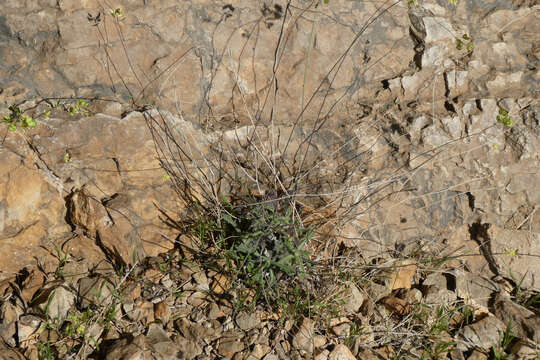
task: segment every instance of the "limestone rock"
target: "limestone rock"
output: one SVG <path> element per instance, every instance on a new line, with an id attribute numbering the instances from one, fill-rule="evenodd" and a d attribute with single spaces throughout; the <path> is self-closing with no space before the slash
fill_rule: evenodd
<path id="1" fill-rule="evenodd" d="M 218 353 L 223 356 L 227 358 L 232 358 L 235 354 L 240 352 L 244 350 L 245 346 L 245 344 L 241 341 L 237 341 L 233 339 L 227 339 L 220 343 L 219 347 L 218 348 Z"/>
<path id="2" fill-rule="evenodd" d="M 330 351 L 325 349 L 326 350 L 324 350 L 315 356 L 314 360 L 327 360 L 330 353 Z"/>
<path id="3" fill-rule="evenodd" d="M 268 345 L 256 344 L 251 352 L 248 357 L 248 359 L 258 360 L 263 358 L 267 354 L 271 351 L 271 349 Z"/>
<path id="4" fill-rule="evenodd" d="M 506 327 L 506 325 L 499 319 L 493 316 L 489 316 L 461 329 L 458 336 L 462 341 L 459 342 L 458 347 L 462 350 L 466 350 L 477 347 L 483 350 L 487 351 L 497 344 Z"/>
<path id="5" fill-rule="evenodd" d="M 53 319 L 57 319 L 61 322 L 65 319 L 72 306 L 75 302 L 77 296 L 72 291 L 63 286 L 58 286 L 50 291 L 46 301 L 42 302 L 39 306 L 42 311 L 48 314 L 49 318 Z"/>
<path id="6" fill-rule="evenodd" d="M 17 150 L 0 147 L 0 204 L 0 280 L 6 279 L 6 274 L 14 273 L 26 266 L 31 267 L 35 265 L 35 257 L 40 257 L 43 263 L 54 260 L 41 246 L 53 239 L 69 232 L 69 228 L 62 219 L 64 203 L 61 192 L 54 186 L 53 179 L 49 178 L 47 173 L 41 172 L 33 167 L 33 156 L 29 153 L 27 157 Z"/>
<path id="7" fill-rule="evenodd" d="M 304 318 L 301 323 L 297 333 L 296 334 L 293 339 L 292 345 L 297 349 L 305 351 L 309 353 L 313 353 L 314 349 L 313 341 L 314 331 L 314 325 L 313 320 L 308 318 Z"/>
<path id="8" fill-rule="evenodd" d="M 121 339 L 114 342 L 107 352 L 106 359 L 109 360 L 117 359 L 134 360 L 145 360 L 145 340 L 143 335 L 141 335 L 136 337 L 132 340 L 125 339 Z"/>
<path id="9" fill-rule="evenodd" d="M 171 315 L 171 311 L 170 308 L 165 301 L 161 301 L 161 302 L 154 304 L 154 318 L 160 320 L 163 324 L 167 324 L 169 320 Z"/>
<path id="10" fill-rule="evenodd" d="M 195 341 L 189 340 L 181 336 L 175 336 L 174 341 L 178 346 L 180 350 L 182 358 L 189 360 L 196 358 L 198 355 L 202 354 L 203 350 L 199 344 Z"/>
<path id="11" fill-rule="evenodd" d="M 237 325 L 243 330 L 247 331 L 260 326 L 260 321 L 259 317 L 257 313 L 252 313 L 242 312 L 237 315 L 236 320 Z"/>
<path id="12" fill-rule="evenodd" d="M 540 262 L 536 261 L 530 261 L 530 256 L 540 253 L 540 234 L 522 230 L 511 230 L 503 229 L 497 226 L 491 226 L 488 231 L 489 237 L 491 240 L 491 250 L 493 257 L 500 272 L 509 278 L 513 278 L 521 283 L 524 288 L 540 290 Z"/>
<path id="13" fill-rule="evenodd" d="M 0 337 L 1 341 L 0 344 L 3 342 L 12 347 L 16 347 L 16 340 L 15 336 L 17 331 L 17 321 L 19 317 L 17 310 L 13 305 L 8 302 L 3 302 L 0 307 Z"/>
<path id="14" fill-rule="evenodd" d="M 177 328 L 183 336 L 183 337 L 190 341 L 196 342 L 202 339 L 206 339 L 207 341 L 211 341 L 216 339 L 222 336 L 222 329 L 218 328 L 206 327 L 200 324 L 191 322 L 186 319 L 180 319 L 175 322 L 176 329 Z"/>
<path id="15" fill-rule="evenodd" d="M 364 302 L 365 298 L 358 288 L 354 283 L 350 283 L 346 288 L 345 299 L 344 309 L 346 314 L 353 314 L 358 313 L 361 307 Z"/>
<path id="16" fill-rule="evenodd" d="M 410 289 L 412 285 L 417 269 L 417 263 L 413 260 L 405 260 L 401 261 L 396 261 L 393 265 L 395 269 L 392 274 L 389 281 L 391 290 L 400 289 Z"/>
<path id="17" fill-rule="evenodd" d="M 25 315 L 20 317 L 17 323 L 17 334 L 19 343 L 24 343 L 28 341 L 34 333 L 38 330 L 41 325 L 42 321 L 39 317 L 32 315 Z"/>
<path id="18" fill-rule="evenodd" d="M 495 297 L 493 306 L 494 308 L 494 314 L 505 323 L 512 325 L 512 331 L 514 335 L 523 339 L 529 339 L 536 343 L 540 343 L 540 318 L 532 311 L 514 302 L 508 297 L 499 293 Z"/>
<path id="19" fill-rule="evenodd" d="M 27 358 L 20 353 L 20 352 L 15 349 L 11 348 L 7 346 L 2 342 L 0 342 L 0 359 L 3 360 L 23 360 Z"/>
<path id="20" fill-rule="evenodd" d="M 423 20 L 425 28 L 426 34 L 425 40 L 427 44 L 428 43 L 439 41 L 453 41 L 455 37 L 454 33 L 453 28 L 448 19 L 440 17 L 424 17 Z"/>
<path id="21" fill-rule="evenodd" d="M 477 274 L 461 271 L 456 271 L 454 274 L 456 281 L 456 287 L 455 291 L 458 297 L 462 298 L 466 303 L 475 307 L 479 307 L 485 311 L 488 309 L 489 303 L 493 293 L 499 291 L 499 286 L 494 282 L 487 279 L 479 274 Z"/>
<path id="22" fill-rule="evenodd" d="M 79 280 L 78 285 L 78 296 L 79 300 L 83 307 L 86 307 L 93 303 L 98 303 L 106 306 L 112 303 L 113 299 L 112 297 L 112 293 L 114 289 L 114 285 L 107 279 L 98 277 L 93 278 L 89 277 L 86 277 Z"/>
<path id="23" fill-rule="evenodd" d="M 158 358 L 166 360 L 170 360 L 177 359 L 179 354 L 181 350 L 177 345 L 177 344 L 170 340 L 166 333 L 163 329 L 161 325 L 154 323 L 150 324 L 145 340 L 148 347 L 152 349 L 153 353 L 155 353 Z"/>
<path id="24" fill-rule="evenodd" d="M 348 347 L 342 344 L 338 344 L 330 354 L 329 353 L 328 359 L 331 360 L 351 360 L 356 359 L 354 355 L 351 352 Z"/>

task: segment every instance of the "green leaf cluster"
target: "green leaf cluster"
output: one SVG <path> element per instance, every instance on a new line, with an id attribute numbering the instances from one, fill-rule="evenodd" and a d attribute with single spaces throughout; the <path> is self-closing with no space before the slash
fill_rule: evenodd
<path id="1" fill-rule="evenodd" d="M 501 123 L 508 127 L 512 127 L 514 123 L 510 116 L 507 110 L 502 108 L 499 108 L 498 114 L 496 118 L 497 122 Z"/>
<path id="2" fill-rule="evenodd" d="M 66 323 L 64 326 L 64 334 L 69 337 L 85 337 L 87 326 L 93 319 L 96 315 L 89 309 L 81 314 L 73 313 L 69 315 L 66 319 Z"/>
<path id="3" fill-rule="evenodd" d="M 301 280 L 305 278 L 310 267 L 310 252 L 306 250 L 306 246 L 313 236 L 313 230 L 303 225 L 300 219 L 296 216 L 291 205 L 273 201 L 268 203 L 255 203 L 239 206 L 234 206 L 227 202 L 224 203 L 224 209 L 219 220 L 199 224 L 192 230 L 200 236 L 208 236 L 208 232 L 212 231 L 220 252 L 224 255 L 227 270 L 233 277 L 236 283 L 247 289 L 255 290 L 255 300 L 262 297 L 275 299 L 283 289 L 279 289 L 282 282 Z"/>
<path id="4" fill-rule="evenodd" d="M 467 52 L 471 52 L 474 50 L 474 46 L 473 42 L 471 38 L 468 34 L 463 34 L 462 38 L 456 38 L 456 49 L 461 51 L 464 47 L 467 51 Z"/>
<path id="5" fill-rule="evenodd" d="M 499 342 L 498 342 L 497 346 L 493 346 L 492 349 L 493 354 L 492 358 L 496 360 L 501 360 L 506 359 L 510 357 L 509 353 L 507 353 L 507 350 L 514 341 L 517 338 L 512 330 L 512 321 L 510 320 L 505 329 L 503 333 L 500 334 Z"/>
<path id="6" fill-rule="evenodd" d="M 79 99 L 75 104 L 69 107 L 69 112 L 72 117 L 78 114 L 83 115 L 90 115 L 90 112 L 86 109 L 88 106 L 88 102 L 85 101 L 81 99 Z"/>
<path id="7" fill-rule="evenodd" d="M 19 107 L 15 105 L 9 106 L 10 114 L 3 117 L 2 121 L 7 124 L 9 130 L 14 131 L 20 128 L 21 129 L 33 128 L 37 125 L 35 119 L 30 116 L 24 114 Z"/>
<path id="8" fill-rule="evenodd" d="M 115 9 L 110 9 L 109 12 L 112 17 L 119 21 L 122 21 L 125 17 L 123 10 L 121 8 L 117 8 Z"/>

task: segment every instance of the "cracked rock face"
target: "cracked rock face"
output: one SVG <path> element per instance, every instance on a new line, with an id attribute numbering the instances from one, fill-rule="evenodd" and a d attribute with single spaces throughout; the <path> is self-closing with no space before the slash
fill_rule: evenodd
<path id="1" fill-rule="evenodd" d="M 157 213 L 154 202 L 174 209 L 171 190 L 154 155 L 154 145 L 141 113 L 126 113 L 125 100 L 131 96 L 136 100 L 157 101 L 161 106 L 181 111 L 183 118 L 172 120 L 188 142 L 204 155 L 216 142 L 216 135 L 203 132 L 208 126 L 225 130 L 224 138 L 234 142 L 238 136 L 237 126 L 256 113 L 264 120 L 271 112 L 263 102 L 275 74 L 280 89 L 274 95 L 280 111 L 276 121 L 284 125 L 283 135 L 299 113 L 301 103 L 310 104 L 301 116 L 311 122 L 319 109 L 334 109 L 325 129 L 314 141 L 320 154 L 338 152 L 347 159 L 362 159 L 357 163 L 369 176 L 388 166 L 424 166 L 410 174 L 417 192 L 410 202 L 391 202 L 381 213 L 370 215 L 370 239 L 363 239 L 366 229 L 360 222 L 349 224 L 348 245 L 365 247 L 367 256 L 377 256 L 396 241 L 406 243 L 420 238 L 431 239 L 442 229 L 452 233 L 482 212 L 486 222 L 514 231 L 537 230 L 538 191 L 526 185 L 538 181 L 538 103 L 535 97 L 535 59 L 534 34 L 539 33 L 538 8 L 527 3 L 480 6 L 477 2 L 461 1 L 456 8 L 430 0 L 411 8 L 403 2 L 380 14 L 350 49 L 335 76 L 327 77 L 327 71 L 344 52 L 369 15 L 376 10 L 373 4 L 338 1 L 299 16 L 298 8 L 271 7 L 248 0 L 221 7 L 203 0 L 186 2 L 166 1 L 156 5 L 119 1 L 123 16 L 118 20 L 93 3 L 76 1 L 40 2 L 27 6 L 11 0 L 0 5 L 0 51 L 2 55 L 0 101 L 5 106 L 37 96 L 92 96 L 115 98 L 121 102 L 102 101 L 93 105 L 98 115 L 89 118 L 51 117 L 32 133 L 30 149 L 21 144 L 21 138 L 11 134 L 3 141 L 0 189 L 0 245 L 6 254 L 4 271 L 29 264 L 41 244 L 65 238 L 75 226 L 83 230 L 80 236 L 101 236 L 104 247 L 127 264 L 135 247 L 141 255 L 155 255 L 173 246 L 156 232 L 168 233 L 156 223 Z M 72 218 L 65 213 L 71 205 L 72 214 L 85 214 L 84 206 L 67 201 L 83 188 L 96 212 Z M 500 107 L 509 110 L 516 124 L 511 130 L 497 125 L 496 118 Z M 288 36 L 279 49 L 283 55 L 274 70 L 275 45 L 283 28 Z M 427 162 L 430 149 L 443 148 L 448 161 Z M 328 164 L 324 177 L 338 173 L 338 168 Z M 314 90 L 329 92 L 308 100 Z M 111 238 L 121 241 L 115 251 Z M 304 136 L 297 128 L 292 138 Z M 522 239 L 521 245 L 534 240 Z"/>
<path id="2" fill-rule="evenodd" d="M 283 25 L 288 35 L 280 49 L 283 54 L 276 69 L 281 122 L 296 117 L 302 97 L 310 96 L 327 76 L 327 71 L 344 52 L 377 8 L 375 4 L 340 0 L 300 15 L 301 4 L 293 4 L 286 13 L 250 0 L 237 1 L 229 7 L 202 0 L 178 2 L 170 0 L 158 4 L 135 3 L 127 0 L 114 3 L 125 15 L 116 22 L 107 9 L 90 2 L 69 1 L 32 3 L 30 7 L 10 0 L 0 5 L 0 45 L 3 61 L 0 77 L 6 80 L 0 96 L 7 103 L 34 96 L 114 96 L 124 100 L 128 97 L 157 101 L 170 109 L 177 105 L 188 115 L 204 118 L 210 105 L 214 117 L 226 121 L 234 108 L 241 122 L 258 107 L 272 81 L 275 55 L 274 49 Z M 366 29 L 348 52 L 336 76 L 324 87 L 332 90 L 331 100 L 344 95 L 371 103 L 390 100 L 394 95 L 406 101 L 430 101 L 456 97 L 518 97 L 536 91 L 534 35 L 540 31 L 536 7 L 499 4 L 491 8 L 478 6 L 475 1 L 461 1 L 456 8 L 426 0 L 421 6 L 409 7 L 406 2 L 400 2 L 384 12 Z M 387 95 L 380 82 L 398 78 L 403 85 Z M 313 115 L 321 100 L 313 99 L 316 103 L 306 110 L 306 115 Z M 474 51 L 468 52 L 464 34 L 474 46 Z M 465 43 L 460 51 L 455 44 L 457 38 Z M 445 90 L 445 78 L 457 78 L 449 82 Z M 310 74 L 304 82 L 306 70 Z"/>
<path id="3" fill-rule="evenodd" d="M 532 1 L 459 1 L 456 7 L 445 1 L 426 0 L 413 7 L 402 1 L 385 10 L 364 30 L 363 25 L 378 8 L 375 2 L 336 0 L 302 12 L 306 2 L 293 1 L 288 8 L 279 3 L 242 0 L 217 5 L 211 0 L 116 1 L 123 15 L 114 16 L 92 1 L 5 0 L 0 4 L 0 117 L 9 113 L 8 106 L 16 104 L 34 116 L 50 108 L 39 99 L 48 97 L 51 106 L 62 100 L 33 130 L 12 132 L 0 126 L 0 289 L 21 270 L 31 274 L 22 295 L 27 302 L 45 280 L 34 274 L 38 266 L 53 274 L 60 259 L 54 248 L 71 254 L 63 272 L 74 275 L 73 284 L 90 271 L 112 272 L 146 256 L 154 257 L 173 249 L 178 232 L 163 224 L 161 211 L 180 213 L 177 195 L 156 151 L 156 133 L 149 130 L 147 104 L 156 104 L 173 131 L 194 164 L 201 165 L 219 153 L 225 159 L 248 160 L 253 153 L 294 158 L 297 149 L 310 148 L 306 161 L 313 169 L 304 181 L 313 193 L 331 194 L 350 169 L 355 169 L 347 202 L 358 204 L 357 212 L 335 231 L 338 251 L 354 249 L 366 264 L 394 263 L 421 251 L 448 259 L 449 271 L 423 277 L 424 293 L 418 297 L 428 304 L 456 300 L 493 314 L 465 327 L 457 336 L 463 342 L 462 350 L 489 349 L 509 318 L 517 324 L 520 337 L 538 340 L 537 322 L 529 312 L 495 293 L 511 292 L 503 284 L 518 283 L 529 290 L 540 291 L 539 245 L 540 241 L 539 140 L 538 62 L 539 6 Z M 310 354 L 327 345 L 307 318 L 290 339 L 249 344 L 239 340 L 233 325 L 246 332 L 260 330 L 258 315 L 242 313 L 216 333 L 191 321 L 177 320 L 182 335 L 172 337 L 157 325 L 133 339 L 116 339 L 107 357 L 143 357 L 155 351 L 165 358 L 195 358 L 207 350 L 196 340 L 224 338 L 215 349 L 222 357 L 250 351 L 257 358 L 289 358 L 291 347 Z M 208 289 L 222 295 L 229 279 L 197 272 L 185 289 L 188 312 L 207 303 Z M 135 319 L 170 321 L 163 299 L 136 303 L 140 293 L 123 309 Z M 350 285 L 345 311 L 353 315 L 369 305 L 363 289 Z M 419 287 L 414 260 L 392 282 L 399 289 Z M 320 358 L 350 359 L 359 354 L 340 344 L 317 353 Z M 70 115 L 70 99 L 89 98 L 91 114 Z M 0 335 L 13 343 L 15 317 L 2 325 Z M 334 332 L 347 336 L 348 319 L 334 327 Z M 509 113 L 513 126 L 501 124 L 501 109 Z M 157 290 L 172 287 L 171 278 L 162 278 Z M 214 308 L 211 321 L 226 317 Z M 255 137 L 260 148 L 246 150 Z M 377 298 L 384 298 L 386 287 L 381 284 Z M 29 326 L 18 335 L 28 335 L 35 329 Z M 319 256 L 334 256 L 325 248 Z M 310 134 L 311 129 L 322 124 L 320 131 Z M 391 297 L 398 304 L 407 300 Z"/>

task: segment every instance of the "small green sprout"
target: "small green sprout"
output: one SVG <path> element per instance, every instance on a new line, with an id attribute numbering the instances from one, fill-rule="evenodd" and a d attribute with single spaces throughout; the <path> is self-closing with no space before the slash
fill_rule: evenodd
<path id="1" fill-rule="evenodd" d="M 474 46 L 473 42 L 471 38 L 468 34 L 463 34 L 461 38 L 456 38 L 456 48 L 457 50 L 461 50 L 465 47 L 468 53 L 474 50 Z"/>
<path id="2" fill-rule="evenodd" d="M 116 308 L 116 302 L 113 302 L 113 304 L 109 305 L 106 309 L 103 320 L 106 329 L 108 329 L 115 318 L 118 312 Z"/>
<path id="3" fill-rule="evenodd" d="M 124 19 L 125 17 L 125 16 L 121 8 L 118 8 L 114 9 L 110 9 L 110 15 L 114 17 L 116 19 L 120 21 Z"/>
<path id="4" fill-rule="evenodd" d="M 87 329 L 87 325 L 90 321 L 94 315 L 91 311 L 85 311 L 82 315 L 72 314 L 68 316 L 66 320 L 67 324 L 64 330 L 65 334 L 69 337 L 85 337 L 86 329 Z"/>
<path id="5" fill-rule="evenodd" d="M 14 105 L 9 106 L 10 114 L 3 117 L 2 121 L 7 124 L 10 131 L 14 131 L 20 128 L 24 130 L 28 128 L 32 128 L 36 127 L 37 123 L 36 123 L 35 119 L 30 116 L 24 114 L 18 106 Z"/>
<path id="6" fill-rule="evenodd" d="M 504 331 L 500 336 L 499 342 L 498 346 L 492 346 L 493 356 L 494 359 L 499 360 L 508 359 L 509 355 L 506 350 L 512 343 L 516 338 L 512 330 L 512 321 L 510 320 L 506 327 Z"/>
<path id="7" fill-rule="evenodd" d="M 46 342 L 38 345 L 37 352 L 38 350 L 38 359 L 41 360 L 50 360 L 55 359 L 55 356 L 52 348 L 50 342 Z"/>
<path id="8" fill-rule="evenodd" d="M 508 111 L 505 109 L 500 107 L 496 119 L 499 123 L 503 124 L 508 127 L 512 127 L 514 123 L 510 116 L 509 115 Z"/>
<path id="9" fill-rule="evenodd" d="M 69 112 L 72 117 L 76 115 L 77 114 L 85 115 L 89 115 L 91 113 L 86 109 L 89 103 L 81 99 L 79 99 L 75 104 L 75 105 L 69 107 Z"/>

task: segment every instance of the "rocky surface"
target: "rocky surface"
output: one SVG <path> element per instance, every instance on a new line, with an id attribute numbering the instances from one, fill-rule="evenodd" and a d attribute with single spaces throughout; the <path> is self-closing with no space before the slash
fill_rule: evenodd
<path id="1" fill-rule="evenodd" d="M 212 293 L 194 302 L 199 277 L 190 263 L 167 266 L 170 262 L 165 255 L 146 259 L 140 267 L 130 270 L 137 273 L 137 280 L 110 276 L 102 283 L 84 274 L 53 286 L 42 304 L 39 299 L 29 300 L 20 297 L 13 301 L 4 301 L 0 309 L 1 318 L 0 333 L 9 350 L 2 356 L 23 357 L 15 350 L 8 347 L 17 346 L 27 358 L 35 358 L 37 353 L 44 354 L 43 344 L 54 344 L 53 356 L 62 358 L 68 356 L 116 359 L 120 358 L 195 359 L 224 358 L 235 359 L 242 358 L 275 359 L 306 358 L 324 359 L 387 358 L 397 350 L 390 346 L 378 347 L 385 337 L 386 322 L 402 319 L 393 324 L 400 331 L 410 331 L 421 337 L 428 335 L 414 325 L 409 314 L 424 317 L 440 344 L 455 342 L 458 346 L 452 352 L 452 359 L 471 358 L 471 350 L 480 351 L 476 356 L 489 353 L 500 345 L 510 323 L 512 343 L 523 357 L 532 359 L 537 355 L 538 333 L 538 317 L 534 312 L 514 302 L 510 296 L 497 294 L 486 312 L 480 309 L 467 313 L 461 300 L 440 298 L 435 305 L 429 299 L 429 285 L 406 289 L 392 292 L 384 301 L 377 301 L 372 288 L 364 287 L 367 296 L 359 310 L 346 316 L 323 319 L 317 317 L 286 321 L 278 315 L 261 310 L 237 312 L 228 300 L 214 297 Z M 401 344 L 414 351 L 417 339 L 414 335 Z M 70 333 L 68 346 L 59 346 L 55 339 Z M 98 298 L 88 303 L 88 283 L 94 286 L 93 296 Z M 428 349 L 433 356 L 442 356 L 434 346 Z M 426 307 L 435 310 L 430 314 L 417 310 Z M 92 341 L 92 337 L 102 342 L 99 347 Z M 207 270 L 205 280 L 212 276 Z M 400 308 L 405 303 L 407 310 Z"/>
<path id="2" fill-rule="evenodd" d="M 36 128 L 25 131 L 0 130 L 0 348 L 5 359 L 34 358 L 48 350 L 43 344 L 59 344 L 59 336 L 71 330 L 69 346 L 54 345 L 51 356 L 64 357 L 75 348 L 78 357 L 142 359 L 147 358 L 315 359 L 390 358 L 400 349 L 416 356 L 413 336 L 426 336 L 410 318 L 423 319 L 441 344 L 457 342 L 455 349 L 430 347 L 431 355 L 462 359 L 484 359 L 498 351 L 512 352 L 517 359 L 538 356 L 538 293 L 540 289 L 540 191 L 538 73 L 540 6 L 533 1 L 459 1 L 455 6 L 446 1 L 395 2 L 378 14 L 376 3 L 335 0 L 307 8 L 305 2 L 213 1 L 118 1 L 113 9 L 88 1 L 5 0 L 0 4 L 0 114 L 7 115 L 12 104 L 39 120 Z M 312 245 L 316 261 L 346 257 L 355 260 L 346 268 L 368 268 L 345 281 L 329 282 L 328 293 L 343 300 L 338 317 L 285 319 L 262 310 L 237 312 L 227 299 L 228 278 L 222 274 L 183 264 L 194 255 L 183 250 L 181 262 L 170 260 L 181 244 L 193 245 L 164 221 L 164 214 L 181 214 L 176 185 L 163 168 L 163 156 L 186 149 L 194 167 L 202 168 L 217 156 L 235 160 L 244 155 L 252 138 L 257 138 L 260 153 L 270 158 L 274 151 L 290 159 L 309 141 L 309 195 L 334 191 L 342 173 L 354 170 L 344 203 L 358 202 L 352 215 L 331 227 L 332 245 Z M 150 116 L 163 116 L 180 145 L 166 154 L 156 151 L 156 131 L 148 122 Z M 501 350 L 501 340 L 510 325 L 512 340 Z M 502 108 L 509 113 L 511 127 L 499 122 Z M 89 101 L 88 111 L 74 108 L 78 98 Z M 448 313 L 449 331 L 437 327 Z M 412 337 L 401 337 L 387 330 L 404 331 Z M 429 316 L 419 310 L 423 306 L 431 310 Z"/>
<path id="3" fill-rule="evenodd" d="M 272 87 L 272 75 L 275 67 L 279 89 L 276 100 L 280 105 L 279 121 L 296 118 L 303 96 L 306 102 L 325 77 L 329 69 L 358 35 L 357 40 L 341 62 L 339 72 L 331 74 L 321 90 L 331 89 L 330 102 L 345 94 L 355 102 L 368 105 L 391 102 L 396 98 L 404 105 L 415 106 L 433 104 L 440 110 L 446 100 L 460 108 L 467 99 L 523 97 L 535 92 L 538 79 L 536 69 L 538 22 L 538 6 L 527 3 L 498 1 L 482 4 L 472 0 L 459 1 L 457 7 L 442 1 L 426 1 L 412 8 L 405 2 L 387 3 L 380 13 L 376 4 L 335 0 L 327 5 L 303 12 L 301 4 L 272 2 L 236 1 L 168 1 L 152 4 L 124 0 L 114 4 L 122 13 L 114 18 L 109 14 L 112 9 L 96 3 L 75 1 L 3 1 L 0 41 L 3 60 L 0 76 L 4 81 L 2 96 L 4 102 L 11 103 L 37 95 L 44 97 L 94 97 L 147 98 L 203 120 L 213 119 L 212 126 L 219 124 L 229 125 L 231 120 L 246 121 L 247 111 L 269 111 L 269 106 L 262 105 L 268 89 Z M 307 114 L 317 111 L 321 100 L 317 96 Z M 380 15 L 363 31 L 362 26 L 375 14 Z M 463 46 L 456 46 L 456 39 L 461 39 Z M 283 28 L 287 36 L 279 40 Z M 273 51 L 279 39 L 278 52 Z M 304 80 L 306 68 L 310 75 Z"/>

